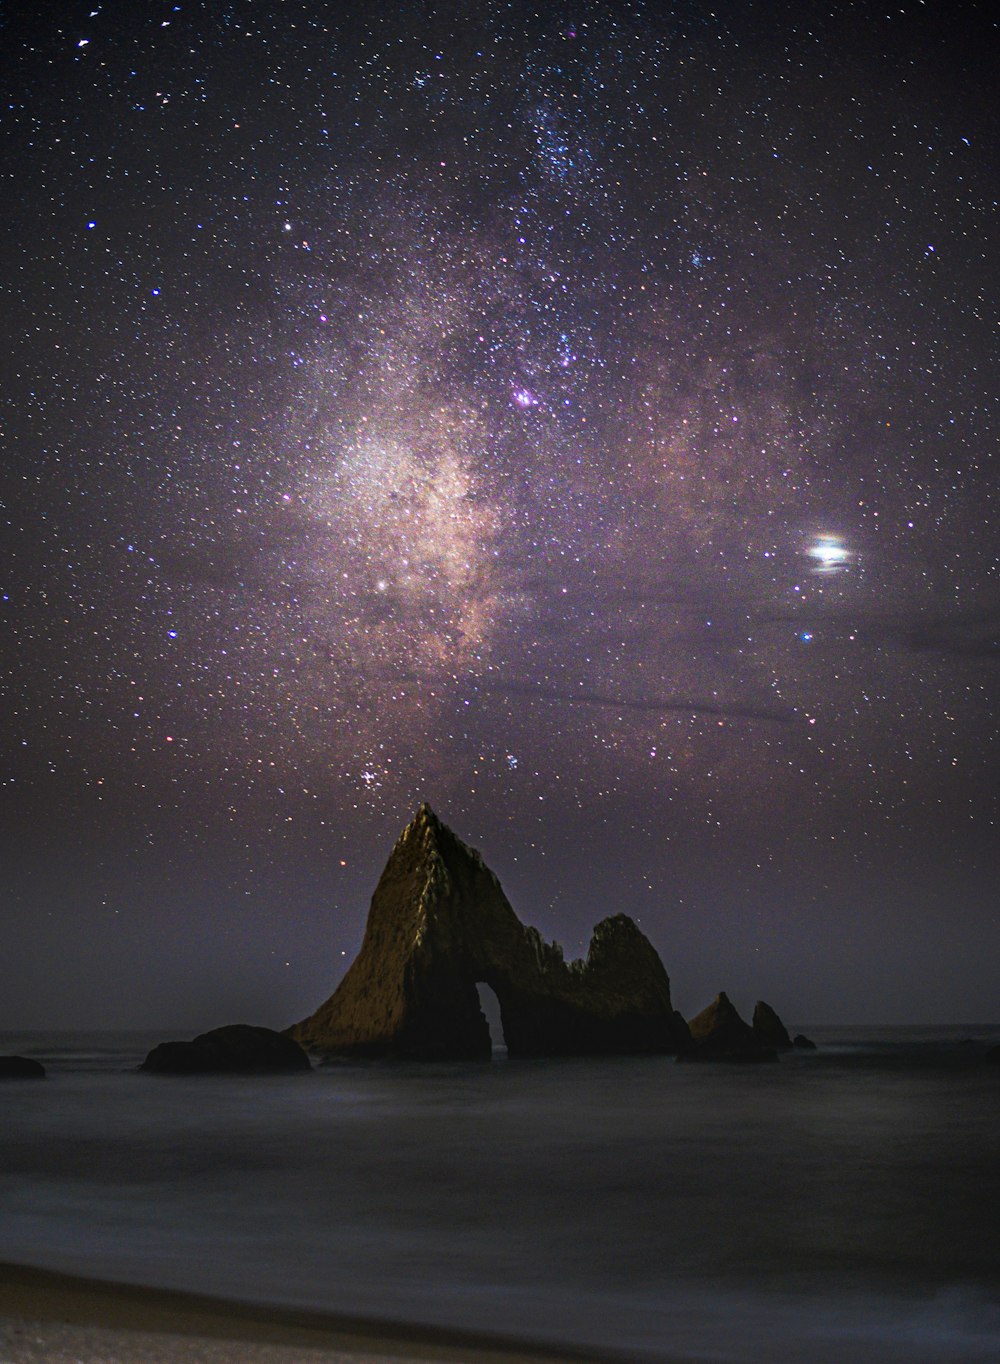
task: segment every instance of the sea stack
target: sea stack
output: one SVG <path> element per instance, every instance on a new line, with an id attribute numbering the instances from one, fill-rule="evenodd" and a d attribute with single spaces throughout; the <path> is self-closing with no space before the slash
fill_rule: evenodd
<path id="1" fill-rule="evenodd" d="M 763 1043 L 754 1029 L 745 1022 L 724 992 L 720 992 L 714 1001 L 688 1023 L 693 1049 L 683 1059 L 704 1060 L 753 1061 L 776 1060 L 776 1052 L 773 1046 Z"/>
<path id="2" fill-rule="evenodd" d="M 793 1042 L 782 1021 L 773 1008 L 765 1002 L 758 1000 L 755 1006 L 752 1018 L 752 1028 L 759 1041 L 766 1047 L 772 1047 L 778 1050 L 787 1050 L 792 1048 Z"/>
<path id="3" fill-rule="evenodd" d="M 536 929 L 522 924 L 478 852 L 468 847 L 424 803 L 398 839 L 373 895 L 362 948 L 335 993 L 311 1015 L 288 1031 L 303 1046 L 327 1056 L 381 1056 L 430 1060 L 488 1059 L 491 1053 L 490 1029 L 480 1007 L 477 982 L 486 983 L 497 996 L 508 1055 L 517 1057 L 580 1054 L 675 1053 L 687 1045 L 687 1027 L 672 1009 L 668 976 L 655 950 L 631 919 L 622 914 L 605 919 L 595 928 L 586 961 L 567 964 L 558 945 L 545 943 Z"/>

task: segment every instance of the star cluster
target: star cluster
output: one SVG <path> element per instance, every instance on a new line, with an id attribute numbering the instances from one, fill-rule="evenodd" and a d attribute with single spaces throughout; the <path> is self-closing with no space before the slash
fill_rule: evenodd
<path id="1" fill-rule="evenodd" d="M 5 20 L 2 467 L 5 884 L 28 983 L 51 941 L 98 942 L 128 972 L 181 924 L 251 998 L 293 1013 L 353 945 L 386 842 L 423 798 L 483 849 L 526 916 L 575 947 L 604 912 L 632 912 L 693 991 L 717 989 L 716 969 L 772 989 L 804 1012 L 961 1010 L 967 961 L 955 942 L 995 932 L 998 582 L 997 497 L 997 107 L 984 54 L 997 34 L 988 6 L 663 6 L 646 3 L 261 5 L 73 5 Z M 896 982 L 884 1007 L 885 941 L 905 936 L 915 974 L 941 972 L 933 999 Z M 970 966 L 972 1009 L 991 997 Z"/>

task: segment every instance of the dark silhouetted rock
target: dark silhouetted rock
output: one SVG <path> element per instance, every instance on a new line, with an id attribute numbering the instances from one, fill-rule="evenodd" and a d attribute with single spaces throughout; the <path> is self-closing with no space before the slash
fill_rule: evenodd
<path id="1" fill-rule="evenodd" d="M 480 1007 L 477 982 L 488 984 L 498 999 L 507 1054 L 518 1057 L 567 1054 L 674 1053 L 688 1041 L 686 1027 L 672 1009 L 668 977 L 655 950 L 634 923 L 623 914 L 605 919 L 595 928 L 586 961 L 567 964 L 558 945 L 545 943 L 535 929 L 522 924 L 479 854 L 465 845 L 423 804 L 396 843 L 374 893 L 361 950 L 334 994 L 310 1016 L 288 1030 L 301 1045 L 329 1055 L 388 1056 L 417 1059 L 488 1059 L 491 1053 L 490 1029 Z"/>
<path id="2" fill-rule="evenodd" d="M 266 1073 L 307 1071 L 311 1069 L 308 1057 L 301 1047 L 289 1036 L 266 1028 L 243 1024 L 236 1024 L 218 1028 L 196 1037 L 191 1041 L 172 1041 L 159 1044 L 147 1056 L 140 1069 L 159 1073 L 182 1074 L 230 1073 Z"/>
<path id="3" fill-rule="evenodd" d="M 816 1043 L 802 1034 L 798 1034 L 793 1038 L 792 1047 L 799 1050 L 817 1050 Z"/>
<path id="4" fill-rule="evenodd" d="M 779 1050 L 792 1049 L 793 1042 L 779 1016 L 765 1001 L 757 1001 L 752 1018 L 752 1030 L 762 1045 Z"/>
<path id="5" fill-rule="evenodd" d="M 0 1079 L 32 1079 L 45 1078 L 46 1074 L 45 1067 L 39 1062 L 33 1059 L 15 1055 L 0 1056 Z"/>
<path id="6" fill-rule="evenodd" d="M 995 1045 L 989 1048 L 986 1052 L 984 1058 L 987 1063 L 994 1065 L 1000 1065 L 1000 1046 Z"/>
<path id="7" fill-rule="evenodd" d="M 688 1024 L 692 1045 L 691 1050 L 683 1059 L 704 1060 L 753 1061 L 775 1060 L 777 1055 L 774 1047 L 764 1045 L 754 1030 L 740 1016 L 724 991 Z"/>

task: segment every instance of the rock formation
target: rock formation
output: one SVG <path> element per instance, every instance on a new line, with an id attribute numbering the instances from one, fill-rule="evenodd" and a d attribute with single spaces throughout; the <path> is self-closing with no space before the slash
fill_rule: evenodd
<path id="1" fill-rule="evenodd" d="M 668 977 L 654 948 L 631 920 L 622 914 L 607 918 L 595 927 L 586 961 L 567 964 L 558 945 L 545 943 L 535 929 L 522 924 L 479 854 L 465 845 L 423 804 L 396 843 L 374 893 L 361 950 L 334 994 L 311 1015 L 288 1031 L 300 1044 L 327 1055 L 390 1056 L 420 1059 L 486 1059 L 491 1055 L 491 1036 L 478 998 L 477 981 L 489 985 L 499 1001 L 504 1038 L 510 1056 L 609 1053 L 674 1053 L 687 1044 L 687 1028 L 672 1008 Z"/>
<path id="2" fill-rule="evenodd" d="M 46 1074 L 45 1067 L 35 1059 L 14 1055 L 0 1056 L 0 1079 L 27 1079 L 44 1078 Z"/>
<path id="3" fill-rule="evenodd" d="M 295 1041 L 286 1035 L 266 1028 L 242 1024 L 235 1024 L 218 1028 L 197 1036 L 191 1041 L 171 1041 L 160 1044 L 148 1054 L 140 1069 L 159 1073 L 182 1074 L 227 1073 L 248 1073 L 253 1074 L 311 1070 L 307 1054 Z"/>
<path id="4" fill-rule="evenodd" d="M 792 1048 L 793 1042 L 780 1018 L 770 1005 L 763 1001 L 756 1002 L 752 1019 L 752 1028 L 755 1035 L 762 1045 L 779 1050 L 787 1050 Z"/>
<path id="5" fill-rule="evenodd" d="M 817 1050 L 817 1044 L 803 1034 L 796 1034 L 792 1042 L 793 1048 L 797 1050 Z"/>
<path id="6" fill-rule="evenodd" d="M 706 1060 L 760 1061 L 777 1059 L 773 1045 L 765 1045 L 755 1031 L 741 1017 L 723 991 L 715 1000 L 688 1023 L 692 1045 L 691 1050 L 683 1059 Z"/>

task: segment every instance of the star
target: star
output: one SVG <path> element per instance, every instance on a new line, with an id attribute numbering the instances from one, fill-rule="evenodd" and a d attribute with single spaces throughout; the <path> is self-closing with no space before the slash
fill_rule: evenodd
<path id="1" fill-rule="evenodd" d="M 814 572 L 824 574 L 838 573 L 846 569 L 852 561 L 853 556 L 840 539 L 831 535 L 822 535 L 809 546 L 808 553 L 815 562 Z"/>

